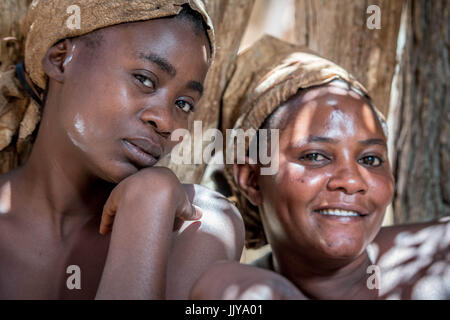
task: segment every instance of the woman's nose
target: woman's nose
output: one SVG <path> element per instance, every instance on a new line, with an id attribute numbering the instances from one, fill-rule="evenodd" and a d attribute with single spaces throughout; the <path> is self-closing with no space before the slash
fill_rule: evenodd
<path id="1" fill-rule="evenodd" d="M 147 107 L 141 111 L 140 116 L 141 121 L 142 121 L 149 125 L 158 133 L 165 138 L 168 138 L 174 130 L 175 120 L 176 113 L 174 109 L 169 103 L 159 102 Z"/>
<path id="2" fill-rule="evenodd" d="M 357 163 L 349 165 L 349 163 L 338 168 L 331 177 L 328 182 L 328 189 L 332 191 L 341 191 L 349 195 L 360 193 L 365 194 L 368 188 L 368 186 L 364 178 L 361 174 L 359 167 Z"/>

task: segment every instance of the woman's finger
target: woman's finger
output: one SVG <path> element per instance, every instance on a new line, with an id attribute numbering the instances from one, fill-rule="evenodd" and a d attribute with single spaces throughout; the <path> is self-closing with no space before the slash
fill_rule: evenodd
<path id="1" fill-rule="evenodd" d="M 117 203 L 114 190 L 113 191 L 103 207 L 102 215 L 100 224 L 100 228 L 99 230 L 100 234 L 105 235 L 111 232 L 116 212 L 117 212 Z"/>
<path id="2" fill-rule="evenodd" d="M 201 209 L 193 204 L 188 200 L 186 199 L 185 205 L 184 205 L 182 209 L 177 212 L 176 217 L 184 221 L 186 221 L 197 220 L 201 218 L 202 214 L 202 213 Z"/>
<path id="3" fill-rule="evenodd" d="M 185 210 L 180 211 L 180 213 L 175 217 L 173 231 L 178 231 L 182 226 L 185 220 L 186 221 L 199 220 L 202 216 L 202 212 L 200 208 L 190 203 L 189 204 Z"/>

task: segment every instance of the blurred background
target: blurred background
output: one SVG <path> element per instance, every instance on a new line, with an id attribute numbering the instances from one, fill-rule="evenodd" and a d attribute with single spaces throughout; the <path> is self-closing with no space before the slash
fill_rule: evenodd
<path id="1" fill-rule="evenodd" d="M 221 114 L 220 100 L 227 82 L 233 71 L 233 63 L 238 52 L 244 50 L 265 33 L 306 46 L 350 71 L 370 92 L 375 104 L 388 118 L 390 159 L 396 182 L 396 189 L 393 203 L 386 216 L 384 224 L 426 221 L 450 215 L 450 123 L 449 92 L 450 68 L 449 61 L 450 33 L 450 0 L 285 0 L 203 0 L 215 24 L 218 48 L 215 62 L 207 77 L 205 95 L 194 117 L 204 121 L 203 129 L 219 127 Z M 21 27 L 21 20 L 31 0 L 0 0 L 0 72 L 23 60 L 23 47 L 24 33 Z M 25 123 L 26 108 L 9 109 L 10 101 L 0 101 L 0 172 L 8 171 L 24 162 L 32 145 L 34 134 L 19 144 L 16 133 Z M 183 182 L 202 183 L 205 165 L 174 167 L 167 160 L 165 164 L 171 167 Z M 369 4 L 379 7 L 380 29 L 368 29 L 367 22 L 374 12 L 368 12 Z M 246 251 L 243 256 L 244 261 L 251 260 L 255 255 Z M 7 85 L 0 82 L 0 90 L 8 90 Z"/>

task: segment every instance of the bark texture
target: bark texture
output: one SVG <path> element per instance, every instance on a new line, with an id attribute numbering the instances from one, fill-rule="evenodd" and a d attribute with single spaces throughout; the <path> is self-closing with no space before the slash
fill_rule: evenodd
<path id="1" fill-rule="evenodd" d="M 399 99 L 394 116 L 395 153 L 394 170 L 397 186 L 394 201 L 394 219 L 395 223 L 431 220 L 443 216 L 450 215 L 450 102 L 449 97 L 450 63 L 449 57 L 450 35 L 450 2 L 446 0 L 427 1 L 415 0 L 407 0 L 407 27 L 405 48 L 402 59 L 398 85 Z"/>
<path id="2" fill-rule="evenodd" d="M 310 0 L 296 0 L 296 35 L 298 44 L 307 46 L 321 55 L 335 62 L 351 73 L 369 90 L 376 106 L 386 115 L 388 110 L 389 102 L 390 88 L 395 68 L 397 39 L 402 9 L 403 0 Z M 369 5 L 377 5 L 380 9 L 380 29 L 369 29 L 366 24 L 373 13 L 366 13 Z"/>

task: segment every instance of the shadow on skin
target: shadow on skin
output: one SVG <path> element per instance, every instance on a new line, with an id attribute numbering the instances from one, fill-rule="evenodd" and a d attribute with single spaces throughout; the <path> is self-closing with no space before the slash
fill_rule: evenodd
<path id="1" fill-rule="evenodd" d="M 417 231 L 400 231 L 392 240 L 392 247 L 376 258 L 376 263 L 380 268 L 381 272 L 380 285 L 380 296 L 389 299 L 403 299 L 407 298 L 416 299 L 450 299 L 450 222 L 429 226 Z M 376 256 L 380 248 L 376 243 L 371 245 Z"/>

